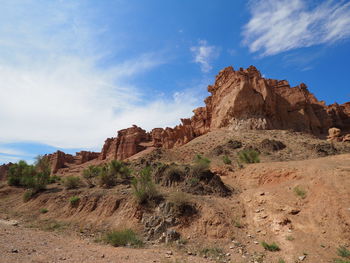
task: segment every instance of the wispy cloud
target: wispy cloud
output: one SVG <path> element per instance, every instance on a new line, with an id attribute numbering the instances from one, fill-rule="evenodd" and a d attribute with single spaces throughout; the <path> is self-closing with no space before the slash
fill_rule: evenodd
<path id="1" fill-rule="evenodd" d="M 179 117 L 188 116 L 193 108 L 193 103 L 175 97 L 170 99 L 155 99 L 151 101 L 144 101 L 143 90 L 134 85 L 133 81 L 138 75 L 168 62 L 162 52 L 152 51 L 133 56 L 108 66 L 101 66 L 107 50 L 100 40 L 103 30 L 90 23 L 89 12 L 76 1 L 39 1 L 29 0 L 23 1 L 13 0 L 2 4 L 0 11 L 0 94 L 0 120 L 1 126 L 0 143 L 19 142 L 35 142 L 62 148 L 89 148 L 100 149 L 105 138 L 115 135 L 116 131 L 135 123 L 147 128 L 169 126 L 179 123 Z"/>
<path id="2" fill-rule="evenodd" d="M 190 48 L 190 49 L 193 54 L 194 58 L 194 62 L 200 64 L 200 65 L 202 72 L 208 72 L 212 69 L 212 65 L 211 64 L 213 60 L 219 56 L 220 50 L 219 48 L 213 45 L 209 45 L 206 40 L 199 40 L 197 46 L 194 46 Z"/>
<path id="3" fill-rule="evenodd" d="M 350 1 L 341 1 L 327 0 L 316 6 L 311 7 L 306 4 L 309 2 L 302 0 L 254 0 L 249 3 L 251 15 L 251 20 L 243 27 L 243 43 L 248 46 L 251 52 L 258 52 L 264 56 L 277 54 L 289 50 L 321 44 L 327 43 L 331 44 L 350 37 Z"/>

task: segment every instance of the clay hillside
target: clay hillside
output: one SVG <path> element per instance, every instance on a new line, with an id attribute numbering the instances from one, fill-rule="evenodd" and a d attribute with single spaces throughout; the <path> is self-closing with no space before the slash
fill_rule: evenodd
<path id="1" fill-rule="evenodd" d="M 255 262 L 333 262 L 350 263 L 350 103 L 326 105 L 309 92 L 305 83 L 292 88 L 286 80 L 265 79 L 253 65 L 246 69 L 235 70 L 230 66 L 219 72 L 213 85 L 207 87 L 211 95 L 205 99 L 205 106 L 195 109 L 191 118 L 181 120 L 181 124 L 173 128 L 155 128 L 148 132 L 136 126 L 118 131 L 116 137 L 106 139 L 100 153 L 83 151 L 71 155 L 60 151 L 41 156 L 33 166 L 22 162 L 0 166 L 0 262 Z"/>

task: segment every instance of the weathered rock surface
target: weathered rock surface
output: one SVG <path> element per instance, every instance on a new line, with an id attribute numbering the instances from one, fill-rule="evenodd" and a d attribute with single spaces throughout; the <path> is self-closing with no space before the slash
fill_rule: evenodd
<path id="1" fill-rule="evenodd" d="M 71 164 L 75 164 L 77 165 L 82 164 L 91 160 L 98 158 L 100 155 L 100 153 L 94 152 L 85 151 L 77 152 L 75 156 L 70 154 L 67 154 L 61 151 L 57 151 L 57 152 L 43 156 L 46 158 L 49 158 L 49 161 L 51 165 L 51 171 L 52 173 L 56 173 L 59 169 L 68 167 Z"/>
<path id="2" fill-rule="evenodd" d="M 126 159 L 149 146 L 160 147 L 168 149 L 185 144 L 193 139 L 210 131 L 223 127 L 235 130 L 254 129 L 281 129 L 307 132 L 316 135 L 326 134 L 329 128 L 336 127 L 346 130 L 350 130 L 350 102 L 342 105 L 333 104 L 327 107 L 323 101 L 319 101 L 308 91 L 307 86 L 303 83 L 295 87 L 290 87 L 288 81 L 284 80 L 265 79 L 254 66 L 236 71 L 231 67 L 224 68 L 217 76 L 214 85 L 208 85 L 208 91 L 212 94 L 205 99 L 205 106 L 194 109 L 194 115 L 188 119 L 181 119 L 181 124 L 172 128 L 155 128 L 149 133 L 136 126 L 119 131 L 117 137 L 106 139 L 99 159 Z"/>

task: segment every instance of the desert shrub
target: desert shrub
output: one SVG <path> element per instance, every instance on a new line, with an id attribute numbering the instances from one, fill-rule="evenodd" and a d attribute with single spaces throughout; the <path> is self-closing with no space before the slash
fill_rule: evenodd
<path id="1" fill-rule="evenodd" d="M 171 165 L 165 170 L 164 175 L 163 182 L 165 186 L 170 186 L 174 184 L 172 183 L 176 183 L 184 180 L 185 176 L 185 171 L 183 167 L 174 164 L 172 165 Z"/>
<path id="2" fill-rule="evenodd" d="M 232 149 L 237 149 L 242 147 L 242 143 L 240 141 L 234 140 L 229 140 L 227 143 L 228 147 Z"/>
<path id="3" fill-rule="evenodd" d="M 286 263 L 285 260 L 284 260 L 280 258 L 278 262 L 279 263 Z"/>
<path id="4" fill-rule="evenodd" d="M 298 186 L 297 186 L 293 189 L 295 193 L 295 194 L 303 199 L 306 197 L 306 191 Z"/>
<path id="5" fill-rule="evenodd" d="M 81 184 L 81 180 L 80 177 L 74 176 L 67 176 L 64 180 L 64 185 L 66 189 L 75 189 L 79 188 Z"/>
<path id="6" fill-rule="evenodd" d="M 42 208 L 38 211 L 43 214 L 44 214 L 48 212 L 48 209 L 44 208 Z"/>
<path id="7" fill-rule="evenodd" d="M 198 178 L 192 177 L 193 178 L 189 178 L 188 181 L 189 185 L 191 186 L 195 186 L 199 184 L 200 180 Z"/>
<path id="8" fill-rule="evenodd" d="M 210 247 L 212 248 L 205 248 L 201 249 L 199 253 L 201 256 L 205 256 L 205 257 L 214 259 L 218 260 L 222 260 L 224 257 L 224 253 L 222 249 L 220 248 L 214 247 Z"/>
<path id="9" fill-rule="evenodd" d="M 133 178 L 132 183 L 133 193 L 137 200 L 139 204 L 142 204 L 156 197 L 158 194 L 157 190 L 154 183 L 153 182 L 151 176 L 151 169 L 149 166 L 140 171 L 140 172 L 138 176 Z"/>
<path id="10" fill-rule="evenodd" d="M 49 179 L 49 184 L 57 183 L 60 182 L 62 178 L 60 176 L 54 175 L 52 176 L 50 176 Z"/>
<path id="11" fill-rule="evenodd" d="M 100 186 L 111 187 L 116 185 L 119 179 L 120 180 L 124 180 L 129 178 L 131 173 L 131 170 L 122 162 L 115 160 L 113 160 L 108 164 L 100 168 L 99 177 L 99 182 Z"/>
<path id="12" fill-rule="evenodd" d="M 205 173 L 209 170 L 210 164 L 210 160 L 207 158 L 205 158 L 198 154 L 195 158 L 194 163 L 191 167 L 191 173 L 192 177 L 199 178 Z"/>
<path id="13" fill-rule="evenodd" d="M 94 186 L 96 178 L 100 175 L 101 169 L 99 166 L 90 165 L 89 167 L 83 170 L 83 177 L 89 186 Z"/>
<path id="14" fill-rule="evenodd" d="M 37 192 L 33 191 L 35 190 L 29 189 L 25 191 L 23 195 L 23 201 L 26 202 L 30 200 L 35 194 Z"/>
<path id="15" fill-rule="evenodd" d="M 335 263 L 350 263 L 350 260 L 339 259 L 335 259 L 334 262 Z"/>
<path id="16" fill-rule="evenodd" d="M 232 162 L 228 156 L 226 154 L 225 156 L 224 154 L 223 159 L 224 164 L 228 165 L 232 163 Z"/>
<path id="17" fill-rule="evenodd" d="M 106 242 L 116 247 L 120 246 L 124 246 L 141 247 L 143 244 L 142 240 L 141 240 L 133 230 L 129 229 L 124 229 L 126 230 L 114 231 L 111 232 L 106 235 Z"/>
<path id="18" fill-rule="evenodd" d="M 275 251 L 279 251 L 280 249 L 278 245 L 277 244 L 273 242 L 274 243 L 269 244 L 264 241 L 261 244 L 265 250 L 272 251 L 272 252 Z"/>
<path id="19" fill-rule="evenodd" d="M 259 156 L 259 152 L 255 151 L 257 150 L 250 149 L 246 149 L 238 152 L 238 157 L 241 162 L 246 163 L 259 163 L 260 161 Z"/>
<path id="20" fill-rule="evenodd" d="M 109 164 L 108 166 L 109 170 L 110 173 L 115 175 L 116 177 L 122 179 L 126 179 L 130 177 L 131 171 L 123 162 L 115 160 L 112 160 Z"/>
<path id="21" fill-rule="evenodd" d="M 345 247 L 344 246 L 340 246 L 337 250 L 337 254 L 342 257 L 346 258 L 350 258 L 350 250 L 349 250 Z"/>
<path id="22" fill-rule="evenodd" d="M 168 199 L 169 201 L 173 206 L 177 214 L 182 216 L 185 215 L 190 215 L 195 214 L 197 210 L 196 209 L 188 194 L 181 192 L 173 192 L 169 195 Z"/>
<path id="23" fill-rule="evenodd" d="M 46 175 L 50 175 L 51 172 L 49 158 L 45 156 L 39 155 L 36 157 L 35 158 L 35 164 L 36 170 L 40 173 L 42 173 Z"/>
<path id="24" fill-rule="evenodd" d="M 46 188 L 46 186 L 49 182 L 50 174 L 50 169 L 46 163 L 46 159 L 38 155 L 37 160 L 35 165 L 29 165 L 24 161 L 22 160 L 17 163 L 13 164 L 9 167 L 8 176 L 8 184 L 12 186 L 26 187 L 27 188 L 32 189 L 35 193 L 42 190 Z"/>
<path id="25" fill-rule="evenodd" d="M 76 196 L 74 196 L 70 198 L 69 201 L 71 205 L 71 206 L 75 207 L 79 204 L 80 200 L 80 197 Z"/>

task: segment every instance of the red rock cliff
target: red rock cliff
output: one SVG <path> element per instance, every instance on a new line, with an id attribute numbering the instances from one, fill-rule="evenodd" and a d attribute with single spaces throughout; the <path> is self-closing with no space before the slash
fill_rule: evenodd
<path id="1" fill-rule="evenodd" d="M 185 144 L 194 138 L 215 129 L 223 127 L 236 130 L 243 129 L 288 129 L 307 132 L 317 135 L 326 134 L 330 127 L 336 127 L 346 130 L 350 130 L 350 102 L 342 105 L 336 104 L 326 106 L 324 102 L 318 100 L 308 90 L 304 83 L 292 88 L 286 80 L 265 79 L 253 65 L 248 68 L 235 71 L 232 67 L 225 68 L 217 75 L 214 85 L 208 85 L 208 91 L 212 94 L 205 99 L 205 106 L 195 109 L 193 117 L 189 119 L 181 119 L 181 124 L 173 128 L 155 128 L 149 133 L 136 126 L 119 131 L 117 137 L 106 139 L 99 159 L 125 159 L 144 149 L 141 143 L 147 143 L 155 147 L 172 148 Z"/>

